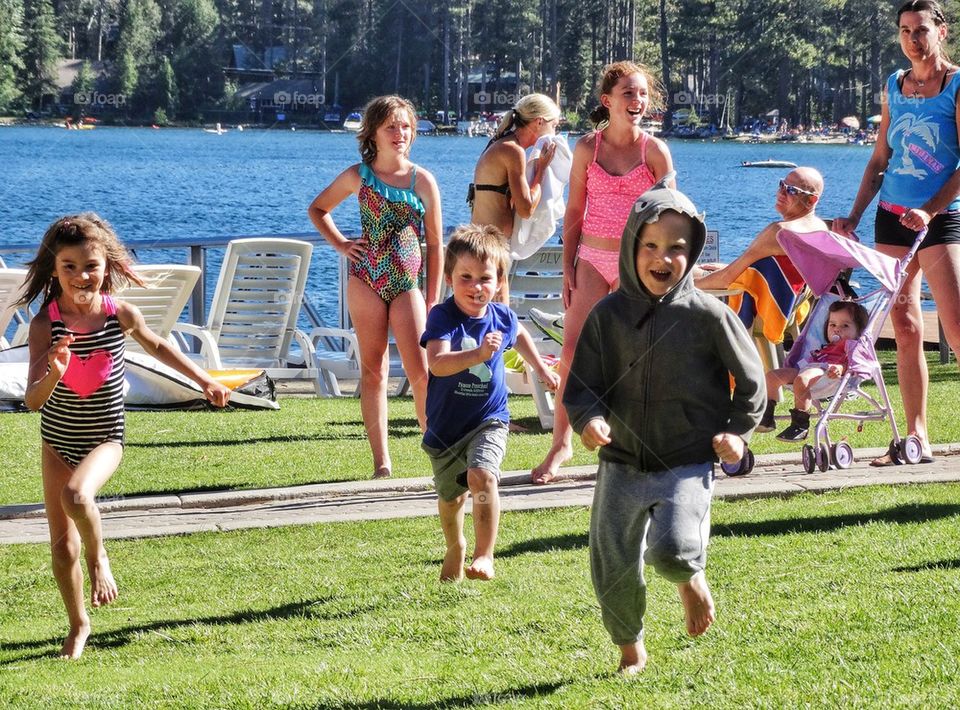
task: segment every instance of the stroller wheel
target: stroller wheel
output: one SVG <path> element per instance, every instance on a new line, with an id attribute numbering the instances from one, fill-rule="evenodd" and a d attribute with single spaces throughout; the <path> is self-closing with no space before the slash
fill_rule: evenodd
<path id="1" fill-rule="evenodd" d="M 734 464 L 729 464 L 721 462 L 721 469 L 729 476 L 738 476 L 747 474 L 753 470 L 755 463 L 755 456 L 748 447 L 740 461 Z"/>
<path id="2" fill-rule="evenodd" d="M 902 465 L 902 460 L 900 448 L 895 441 L 891 441 L 887 453 L 891 460 L 894 465 Z"/>
<path id="3" fill-rule="evenodd" d="M 832 460 L 837 469 L 846 469 L 850 467 L 854 460 L 852 447 L 845 441 L 841 441 L 833 446 L 832 456 Z"/>
<path id="4" fill-rule="evenodd" d="M 804 471 L 809 474 L 813 473 L 816 467 L 816 459 L 813 446 L 808 445 L 804 445 L 801 452 Z"/>
<path id="5" fill-rule="evenodd" d="M 922 445 L 918 437 L 911 435 L 901 440 L 900 444 L 900 448 L 902 452 L 904 461 L 909 464 L 914 464 L 919 463 L 922 457 Z"/>
<path id="6" fill-rule="evenodd" d="M 829 470 L 830 466 L 830 452 L 826 444 L 821 444 L 816 452 L 816 464 L 821 472 L 825 472 Z"/>

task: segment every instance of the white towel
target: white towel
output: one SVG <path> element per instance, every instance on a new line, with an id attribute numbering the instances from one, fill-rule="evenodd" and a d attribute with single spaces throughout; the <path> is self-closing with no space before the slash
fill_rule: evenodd
<path id="1" fill-rule="evenodd" d="M 555 154 L 541 180 L 541 198 L 532 215 L 525 219 L 515 217 L 513 233 L 511 237 L 511 257 L 515 260 L 522 259 L 532 255 L 552 237 L 565 210 L 564 189 L 569 182 L 572 163 L 572 153 L 565 137 L 558 135 L 548 135 L 540 138 L 527 152 L 527 180 L 532 180 L 534 172 L 533 161 L 538 159 L 544 146 L 551 141 L 556 145 Z"/>

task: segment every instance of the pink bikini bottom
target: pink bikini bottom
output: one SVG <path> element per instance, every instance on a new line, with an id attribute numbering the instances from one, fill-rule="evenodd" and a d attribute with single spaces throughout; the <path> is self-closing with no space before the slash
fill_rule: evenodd
<path id="1" fill-rule="evenodd" d="M 582 260 L 592 265 L 611 287 L 618 281 L 619 275 L 619 251 L 613 251 L 600 249 L 581 244 L 578 250 L 578 260 Z"/>

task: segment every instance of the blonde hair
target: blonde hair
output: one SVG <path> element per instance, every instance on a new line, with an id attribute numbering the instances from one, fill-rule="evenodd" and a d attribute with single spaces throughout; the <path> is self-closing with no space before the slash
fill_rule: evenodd
<path id="1" fill-rule="evenodd" d="M 123 289 L 131 283 L 144 286 L 143 280 L 133 271 L 131 258 L 110 224 L 95 213 L 87 212 L 81 214 L 65 216 L 52 223 L 42 238 L 36 257 L 27 264 L 28 271 L 19 305 L 29 304 L 38 296 L 43 295 L 42 306 L 46 306 L 61 295 L 59 280 L 55 278 L 56 256 L 63 248 L 90 244 L 100 249 L 106 262 L 106 270 L 102 287 L 104 293 L 113 293 Z"/>
<path id="2" fill-rule="evenodd" d="M 410 142 L 407 149 L 408 155 L 416 136 L 417 115 L 413 105 L 405 98 L 394 95 L 375 97 L 364 107 L 360 130 L 357 135 L 362 162 L 368 165 L 372 163 L 378 154 L 375 139 L 377 130 L 396 113 L 407 113 L 412 128 Z"/>
<path id="3" fill-rule="evenodd" d="M 606 94 L 610 94 L 621 78 L 635 74 L 639 74 L 645 78 L 648 86 L 648 99 L 647 110 L 652 109 L 657 110 L 663 108 L 663 99 L 661 87 L 651 72 L 643 65 L 630 61 L 623 60 L 605 66 L 597 87 L 597 99 Z M 599 128 L 602 123 L 609 122 L 609 110 L 601 104 L 590 113 L 589 119 Z"/>
<path id="4" fill-rule="evenodd" d="M 561 115 L 560 109 L 549 96 L 539 93 L 533 93 L 521 97 L 512 108 L 505 113 L 492 140 L 496 141 L 513 131 L 540 118 L 547 120 L 559 119 Z"/>
<path id="5" fill-rule="evenodd" d="M 492 225 L 467 224 L 459 226 L 453 231 L 446 247 L 444 262 L 444 274 L 447 279 L 451 279 L 457 260 L 464 255 L 470 256 L 481 262 L 493 261 L 497 268 L 498 283 L 503 284 L 508 272 L 510 255 L 506 237 L 500 229 Z"/>

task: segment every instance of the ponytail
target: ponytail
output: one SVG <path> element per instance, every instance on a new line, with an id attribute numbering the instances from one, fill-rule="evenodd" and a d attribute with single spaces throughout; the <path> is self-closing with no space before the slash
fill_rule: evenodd
<path id="1" fill-rule="evenodd" d="M 494 142 L 502 138 L 510 132 L 515 129 L 514 125 L 515 115 L 515 110 L 511 108 L 504 115 L 491 141 Z"/>

